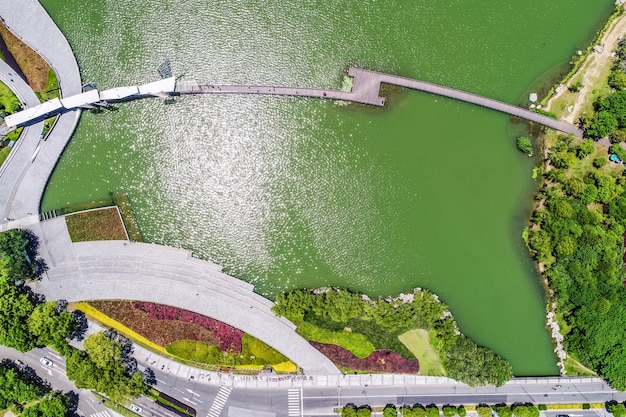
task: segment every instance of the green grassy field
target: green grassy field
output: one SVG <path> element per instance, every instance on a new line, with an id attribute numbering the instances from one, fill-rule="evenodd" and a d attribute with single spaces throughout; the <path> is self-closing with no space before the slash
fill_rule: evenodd
<path id="1" fill-rule="evenodd" d="M 13 113 L 18 109 L 20 105 L 20 101 L 10 88 L 4 83 L 0 82 L 0 111 L 3 111 L 7 113 Z"/>
<path id="2" fill-rule="evenodd" d="M 298 324 L 297 332 L 306 339 L 315 342 L 327 344 L 334 344 L 350 351 L 357 357 L 362 359 L 368 357 L 375 349 L 374 345 L 362 334 L 349 332 L 344 330 L 340 331 L 330 331 L 306 322 L 302 322 Z"/>
<path id="3" fill-rule="evenodd" d="M 420 368 L 418 373 L 421 375 L 436 376 L 445 376 L 445 372 L 439 355 L 430 344 L 428 331 L 423 329 L 413 329 L 398 336 L 398 338 L 415 356 L 418 359 Z"/>

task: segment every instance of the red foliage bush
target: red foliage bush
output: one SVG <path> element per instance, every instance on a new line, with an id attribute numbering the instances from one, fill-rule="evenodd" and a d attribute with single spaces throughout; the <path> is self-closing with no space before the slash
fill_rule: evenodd
<path id="1" fill-rule="evenodd" d="M 193 312 L 173 307 L 147 302 L 132 302 L 132 307 L 148 313 L 150 318 L 160 320 L 174 320 L 186 323 L 192 323 L 198 325 L 211 332 L 220 341 L 219 346 L 220 351 L 227 351 L 235 353 L 241 352 L 242 346 L 242 339 L 244 332 L 225 323 Z"/>
<path id="2" fill-rule="evenodd" d="M 336 345 L 319 343 L 310 341 L 311 344 L 334 363 L 339 366 L 359 371 L 375 372 L 382 373 L 415 374 L 419 371 L 419 364 L 417 359 L 409 359 L 405 358 L 396 352 L 389 350 L 377 350 L 373 352 L 366 358 L 360 359 L 355 356 L 348 350 Z"/>

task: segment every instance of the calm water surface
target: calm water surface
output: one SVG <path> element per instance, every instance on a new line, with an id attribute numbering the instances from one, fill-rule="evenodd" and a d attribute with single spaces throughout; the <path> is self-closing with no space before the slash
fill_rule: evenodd
<path id="1" fill-rule="evenodd" d="M 43 203 L 44 210 L 107 197 L 110 192 L 128 192 L 147 241 L 192 249 L 199 256 L 221 263 L 229 273 L 254 283 L 258 292 L 271 297 L 284 290 L 310 286 L 342 286 L 376 295 L 394 294 L 420 285 L 436 292 L 450 306 L 465 333 L 509 359 L 517 375 L 545 375 L 558 373 L 549 336 L 544 327 L 543 293 L 519 236 L 530 208 L 532 162 L 514 149 L 514 137 L 525 129 L 496 112 L 421 93 L 392 91 L 386 110 L 305 99 L 225 96 L 185 97 L 168 106 L 158 99 L 122 104 L 116 112 L 83 115 L 80 126 L 51 179 Z M 526 0 L 376 1 L 366 0 L 286 2 L 167 0 L 42 1 L 73 46 L 85 81 L 96 81 L 101 89 L 156 80 L 156 66 L 168 56 L 176 75 L 209 83 L 253 83 L 340 88 L 346 67 L 354 65 L 439 83 L 515 103 L 541 75 L 561 66 L 576 50 L 584 47 L 612 10 L 612 0 Z"/>

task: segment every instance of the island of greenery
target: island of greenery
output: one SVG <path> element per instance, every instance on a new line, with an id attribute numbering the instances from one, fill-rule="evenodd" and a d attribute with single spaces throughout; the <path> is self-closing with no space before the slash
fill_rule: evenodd
<path id="1" fill-rule="evenodd" d="M 502 385 L 512 377 L 512 368 L 508 362 L 491 351 L 477 345 L 461 333 L 447 306 L 440 302 L 437 296 L 420 288 L 394 298 L 383 298 L 371 299 L 365 295 L 340 289 L 298 290 L 279 295 L 273 308 L 276 314 L 288 318 L 298 326 L 298 332 L 326 354 L 346 371 L 356 370 L 349 365 L 357 361 L 343 362 L 345 355 L 332 355 L 337 349 L 324 349 L 324 346 L 333 345 L 348 351 L 358 358 L 368 358 L 380 350 L 391 350 L 410 360 L 429 351 L 438 363 L 443 374 L 472 386 L 492 384 L 498 386 Z M 413 353 L 401 342 L 409 333 L 421 331 L 425 340 L 420 345 L 420 349 Z M 372 369 L 356 369 L 367 371 Z"/>

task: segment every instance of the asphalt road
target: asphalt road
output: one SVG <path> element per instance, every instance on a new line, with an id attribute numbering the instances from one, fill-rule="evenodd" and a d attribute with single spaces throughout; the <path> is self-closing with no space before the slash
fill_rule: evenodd
<path id="1" fill-rule="evenodd" d="M 156 388 L 163 392 L 196 409 L 197 417 L 276 417 L 315 416 L 332 415 L 333 408 L 350 403 L 360 405 L 383 406 L 388 403 L 400 404 L 461 404 L 531 402 L 538 404 L 563 403 L 600 403 L 611 400 L 626 401 L 626 393 L 616 392 L 602 382 L 579 380 L 575 383 L 564 380 L 544 379 L 520 380 L 499 388 L 491 387 L 473 388 L 457 385 L 370 386 L 266 388 L 262 389 L 224 387 L 194 378 L 180 377 L 161 369 L 153 369 L 157 382 Z M 65 360 L 49 348 L 36 349 L 25 354 L 12 349 L 0 346 L 1 357 L 19 361 L 35 370 L 39 376 L 51 383 L 54 389 L 79 393 L 79 414 L 90 417 L 116 416 L 113 412 L 103 407 L 89 391 L 77 389 L 65 374 Z M 151 399 L 141 398 L 135 402 L 143 408 L 141 415 L 155 417 L 177 417 L 173 413 L 157 405 Z M 541 417 L 555 417 L 559 414 L 567 414 L 571 417 L 606 417 L 603 409 L 571 412 L 544 412 Z M 54 362 L 51 367 L 43 365 L 39 360 L 43 355 Z M 139 362 L 140 367 L 147 365 Z"/>
<path id="2" fill-rule="evenodd" d="M 90 417 L 100 417 L 119 416 L 119 415 L 100 404 L 98 399 L 88 390 L 79 389 L 66 377 L 65 359 L 49 348 L 35 349 L 25 353 L 0 345 L 0 357 L 12 360 L 18 360 L 35 371 L 37 375 L 51 384 L 53 390 L 60 390 L 64 392 L 68 392 L 73 391 L 79 395 L 78 414 Z M 53 361 L 53 366 L 46 366 L 39 361 L 43 356 Z"/>

